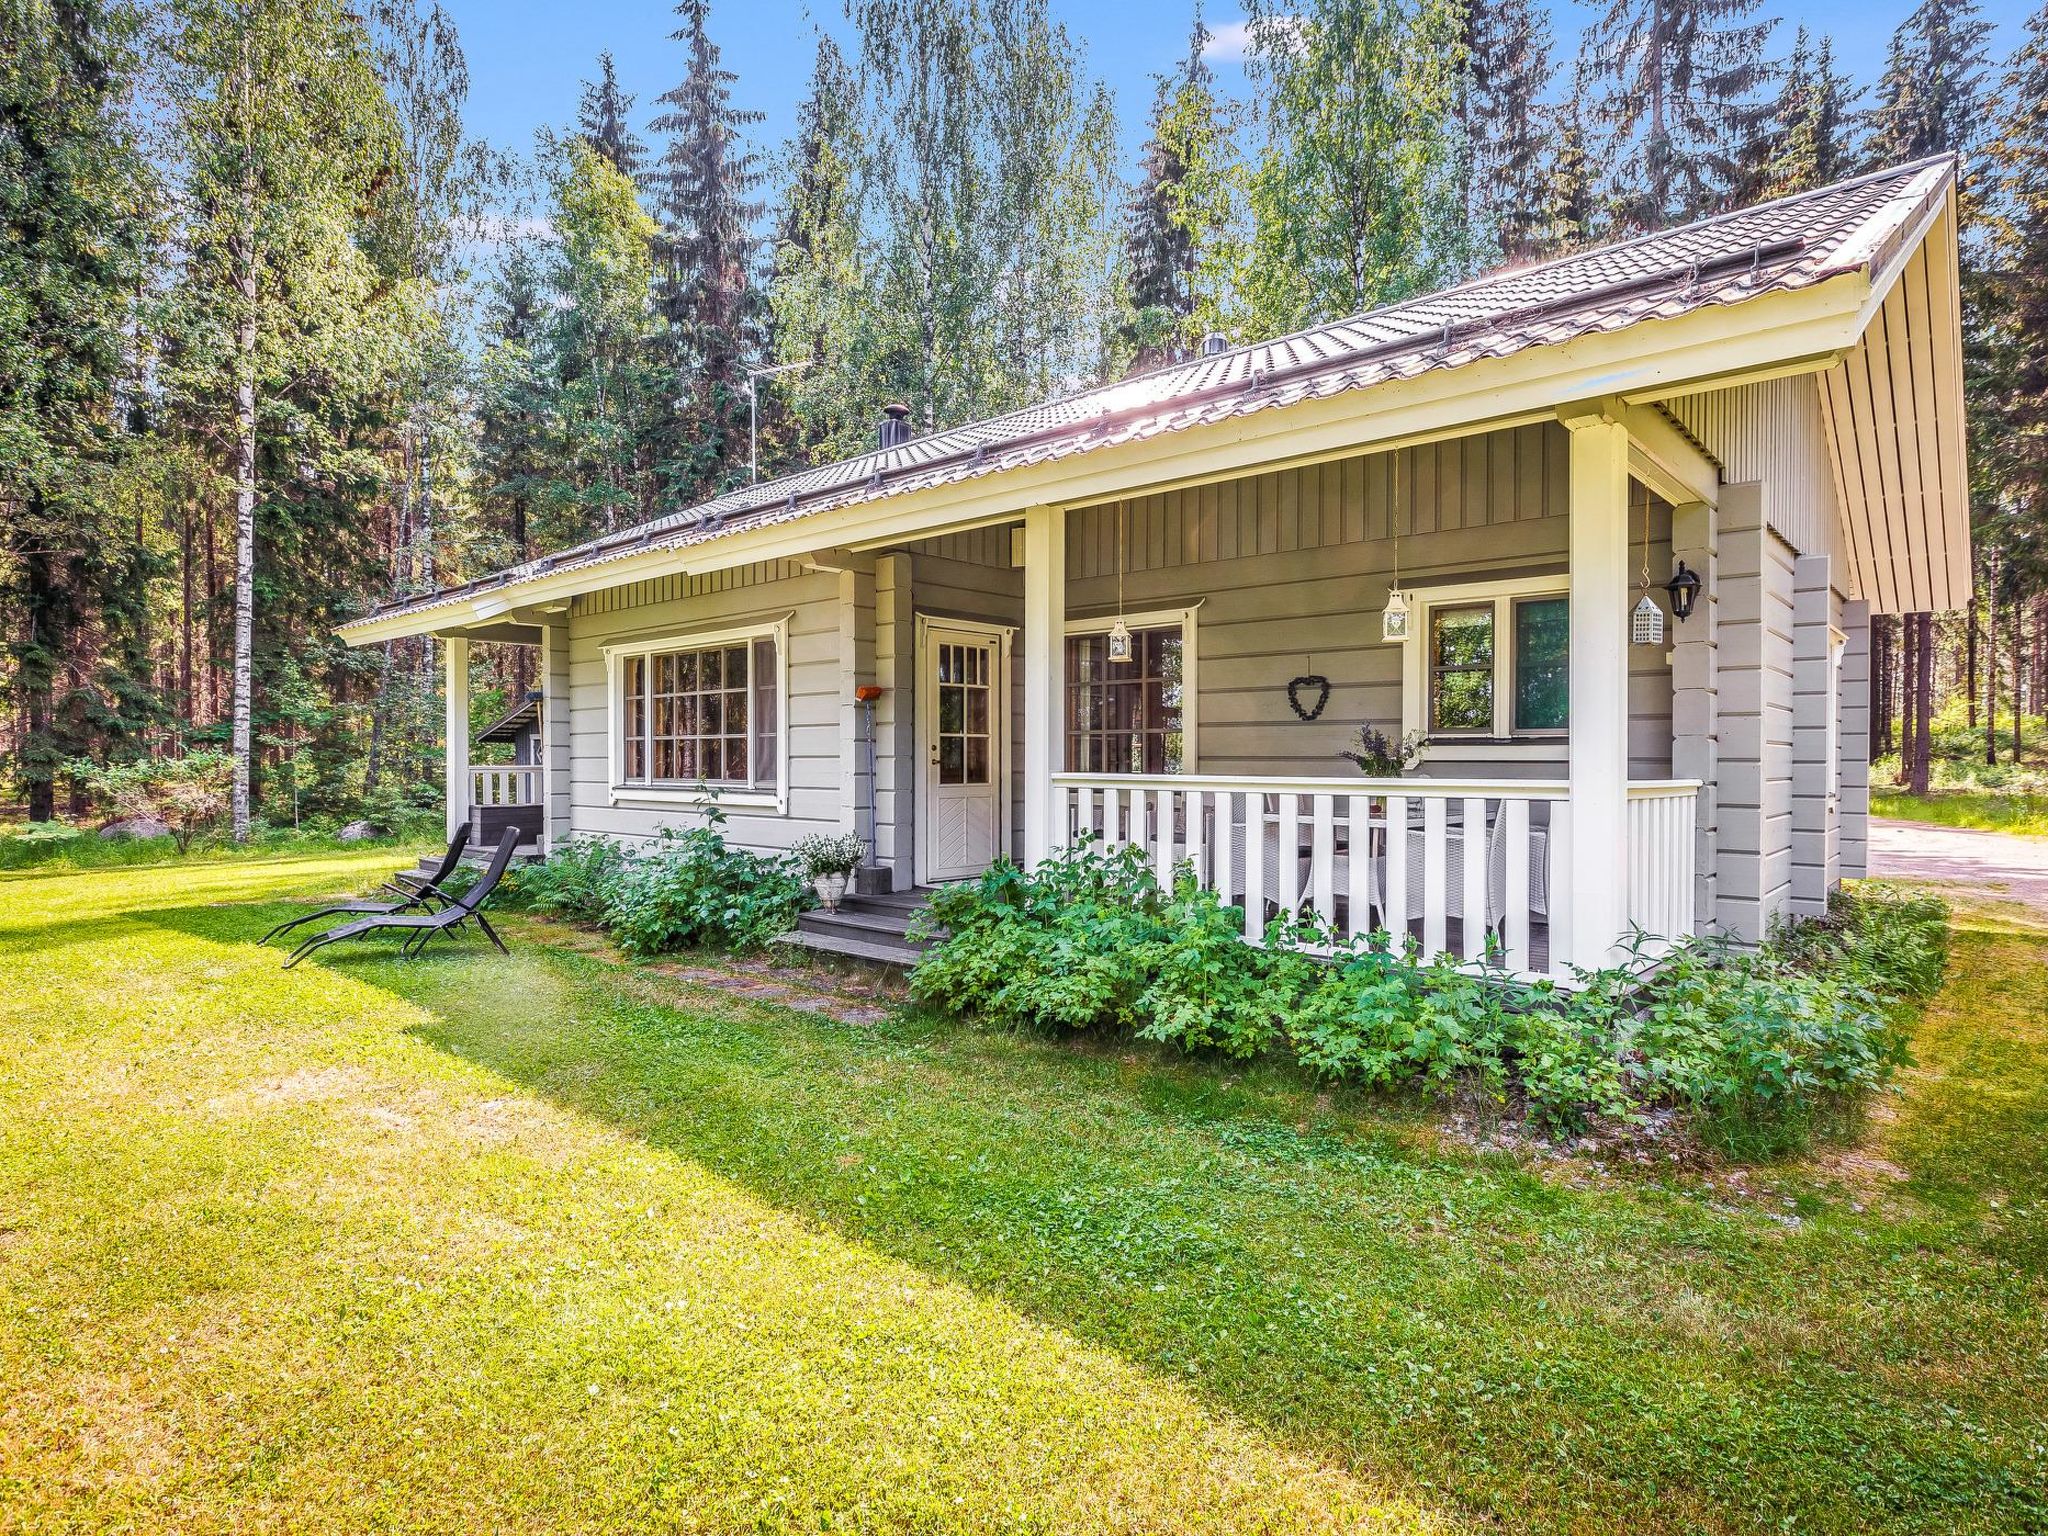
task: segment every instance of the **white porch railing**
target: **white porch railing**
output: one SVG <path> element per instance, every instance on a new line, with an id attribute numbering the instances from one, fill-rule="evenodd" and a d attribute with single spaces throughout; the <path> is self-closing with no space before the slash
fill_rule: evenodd
<path id="1" fill-rule="evenodd" d="M 1696 901 L 1695 890 L 1697 781 L 1632 781 L 1628 790 L 1629 921 L 1649 934 L 1666 940 L 1695 933 Z"/>
<path id="2" fill-rule="evenodd" d="M 1463 960 L 1479 960 L 1493 947 L 1500 963 L 1518 974 L 1565 974 L 1572 950 L 1567 932 L 1565 850 L 1569 845 L 1568 785 L 1563 781 L 1091 775 L 1053 776 L 1052 840 L 1063 847 L 1090 833 L 1110 847 L 1141 846 L 1163 883 L 1184 860 L 1202 884 L 1245 909 L 1248 939 L 1261 943 L 1268 924 L 1289 913 L 1311 914 L 1339 940 L 1380 930 L 1415 935 L 1426 960 L 1451 949 Z M 1652 931 L 1670 937 L 1692 932 L 1692 785 L 1676 783 L 1631 786 L 1631 910 Z M 1468 838 L 1483 851 L 1467 859 Z"/>
<path id="3" fill-rule="evenodd" d="M 489 766 L 471 766 L 472 806 L 522 806 L 540 804 L 539 781 L 540 765 L 493 765 Z"/>

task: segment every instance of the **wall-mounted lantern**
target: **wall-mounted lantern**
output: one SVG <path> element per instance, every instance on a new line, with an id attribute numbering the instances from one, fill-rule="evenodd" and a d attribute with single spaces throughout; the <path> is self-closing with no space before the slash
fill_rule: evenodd
<path id="1" fill-rule="evenodd" d="M 1682 622 L 1688 618 L 1694 610 L 1697 597 L 1703 586 L 1701 577 L 1689 569 L 1684 561 L 1679 560 L 1677 572 L 1665 587 L 1671 599 L 1672 612 L 1675 620 Z"/>

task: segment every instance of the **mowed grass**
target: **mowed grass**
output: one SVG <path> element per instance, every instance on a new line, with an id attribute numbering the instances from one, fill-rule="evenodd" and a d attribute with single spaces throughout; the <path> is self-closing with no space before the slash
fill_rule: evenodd
<path id="1" fill-rule="evenodd" d="M 0 879 L 0 1529 L 234 1529 L 2024 1531 L 2048 1519 L 2048 930 L 1988 908 L 1961 925 L 1950 987 L 1919 1028 L 1917 1068 L 1856 1150 L 1737 1176 L 1473 1151 L 1416 1108 L 1319 1094 L 1292 1078 L 1102 1045 L 985 1034 L 918 1017 L 860 1029 L 551 947 L 527 924 L 510 963 L 455 948 L 406 966 L 359 946 L 289 973 L 251 942 L 292 897 L 364 882 L 390 855 Z"/>
<path id="2" fill-rule="evenodd" d="M 1884 818 L 2048 838 L 2048 796 L 1981 790 L 1936 790 L 1922 797 L 1903 792 L 1873 791 L 1871 813 Z"/>

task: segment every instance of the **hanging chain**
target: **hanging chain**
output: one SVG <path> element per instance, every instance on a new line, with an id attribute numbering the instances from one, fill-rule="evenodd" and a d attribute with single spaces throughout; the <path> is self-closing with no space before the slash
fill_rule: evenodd
<path id="1" fill-rule="evenodd" d="M 1651 505 L 1649 492 L 1644 490 L 1644 512 L 1643 521 L 1644 533 L 1642 549 L 1642 590 L 1647 595 L 1650 589 L 1650 541 Z"/>

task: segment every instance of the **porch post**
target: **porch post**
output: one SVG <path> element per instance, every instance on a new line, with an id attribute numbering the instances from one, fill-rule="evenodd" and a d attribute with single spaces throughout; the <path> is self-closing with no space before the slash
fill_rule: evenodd
<path id="1" fill-rule="evenodd" d="M 542 748 L 543 852 L 551 852 L 568 841 L 572 822 L 571 697 L 569 682 L 569 626 L 565 623 L 544 625 L 542 655 Z"/>
<path id="2" fill-rule="evenodd" d="M 1064 743 L 1064 652 L 1066 561 L 1066 508 L 1041 505 L 1026 508 L 1024 520 L 1024 809 L 1023 864 L 1031 868 L 1053 851 L 1052 776 L 1062 770 Z"/>
<path id="3" fill-rule="evenodd" d="M 470 705 L 469 686 L 469 642 L 466 638 L 446 637 L 443 641 L 445 677 L 445 756 L 446 834 L 452 839 L 458 827 L 469 819 L 471 795 L 468 734 Z"/>
<path id="4" fill-rule="evenodd" d="M 1629 634 L 1627 562 L 1629 442 L 1619 403 L 1602 401 L 1560 412 L 1571 433 L 1569 464 L 1569 820 L 1566 866 L 1569 889 L 1569 962 L 1589 968 L 1607 964 L 1627 926 L 1629 903 L 1627 687 Z"/>

